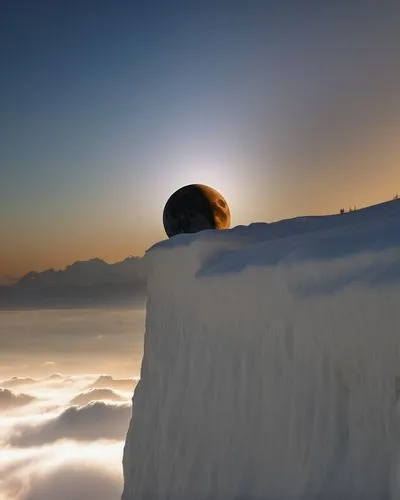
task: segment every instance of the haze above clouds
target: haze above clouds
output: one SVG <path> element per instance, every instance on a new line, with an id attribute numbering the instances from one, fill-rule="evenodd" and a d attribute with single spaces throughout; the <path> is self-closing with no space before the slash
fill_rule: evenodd
<path id="1" fill-rule="evenodd" d="M 85 309 L 0 311 L 0 378 L 7 380 L 6 388 L 21 391 L 25 390 L 23 380 L 10 378 L 16 375 L 21 378 L 43 377 L 55 372 L 68 373 L 113 373 L 116 380 L 126 380 L 139 374 L 143 345 L 145 313 L 144 308 L 106 308 Z M 119 388 L 133 390 L 133 382 L 121 383 L 108 379 L 109 387 L 118 390 Z M 56 378 L 52 378 L 52 384 L 60 383 Z M 87 381 L 87 386 L 95 381 L 92 379 Z"/>

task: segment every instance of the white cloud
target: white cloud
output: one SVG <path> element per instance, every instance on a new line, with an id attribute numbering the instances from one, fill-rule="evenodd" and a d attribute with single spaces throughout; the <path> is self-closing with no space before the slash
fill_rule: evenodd
<path id="1" fill-rule="evenodd" d="M 70 403 L 73 405 L 85 405 L 91 402 L 96 401 L 127 401 L 127 398 L 123 395 L 111 389 L 107 388 L 103 388 L 99 389 L 93 389 L 79 394 L 72 399 Z"/>
<path id="2" fill-rule="evenodd" d="M 7 439 L 7 445 L 22 447 L 38 446 L 64 439 L 83 441 L 91 441 L 104 439 L 117 440 L 125 439 L 126 434 L 131 414 L 131 407 L 130 403 L 122 404 L 107 404 L 103 402 L 95 402 L 82 407 L 72 406 L 61 413 L 38 423 L 26 423 L 15 425 Z"/>
<path id="3" fill-rule="evenodd" d="M 28 394 L 18 393 L 12 391 L 8 389 L 0 389 L 0 410 L 7 410 L 18 407 L 26 405 L 37 399 L 32 396 Z"/>

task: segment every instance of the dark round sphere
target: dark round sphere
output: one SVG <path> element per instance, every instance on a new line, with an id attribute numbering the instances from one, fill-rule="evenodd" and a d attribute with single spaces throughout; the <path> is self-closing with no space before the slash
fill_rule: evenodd
<path id="1" fill-rule="evenodd" d="M 191 184 L 181 188 L 171 195 L 164 208 L 163 215 L 163 223 L 165 231 L 169 237 L 182 233 L 194 233 L 208 229 L 225 229 L 229 228 L 230 222 L 230 211 L 227 203 L 223 197 L 214 189 L 208 186 L 199 184 Z"/>

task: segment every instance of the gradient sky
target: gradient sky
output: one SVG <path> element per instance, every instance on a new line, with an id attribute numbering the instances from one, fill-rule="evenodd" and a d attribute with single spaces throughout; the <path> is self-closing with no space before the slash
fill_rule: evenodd
<path id="1" fill-rule="evenodd" d="M 0 274 L 12 279 L 31 269 L 60 268 L 75 260 L 97 256 L 112 261 L 139 254 L 163 236 L 162 210 L 167 197 L 183 184 L 195 182 L 209 184 L 220 190 L 231 206 L 233 225 L 275 220 L 300 215 L 334 213 L 350 205 L 363 206 L 391 198 L 400 188 L 400 59 L 399 2 L 370 1 L 201 0 L 197 1 L 69 0 L 3 0 L 0 15 Z"/>

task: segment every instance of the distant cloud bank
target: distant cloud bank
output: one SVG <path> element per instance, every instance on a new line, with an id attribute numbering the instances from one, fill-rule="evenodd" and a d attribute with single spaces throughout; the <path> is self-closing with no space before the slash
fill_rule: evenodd
<path id="1" fill-rule="evenodd" d="M 131 379 L 116 379 L 111 376 L 107 375 L 101 375 L 93 382 L 88 386 L 88 389 L 96 388 L 117 389 L 115 390 L 126 391 L 132 393 L 137 383 L 137 380 Z"/>
<path id="2" fill-rule="evenodd" d="M 131 305 L 143 303 L 146 291 L 146 283 L 145 270 L 143 258 L 137 257 L 129 257 L 122 261 L 112 264 L 97 258 L 86 261 L 77 261 L 62 270 L 49 269 L 42 272 L 31 271 L 24 276 L 12 286 L 0 285 L 0 309 L 19 308 L 54 307 L 73 307 Z"/>
<path id="3" fill-rule="evenodd" d="M 35 384 L 36 382 L 35 380 L 29 377 L 18 377 L 16 376 L 9 379 L 2 382 L 1 381 L 1 386 L 5 388 L 14 388 L 20 386 L 25 386 Z"/>

